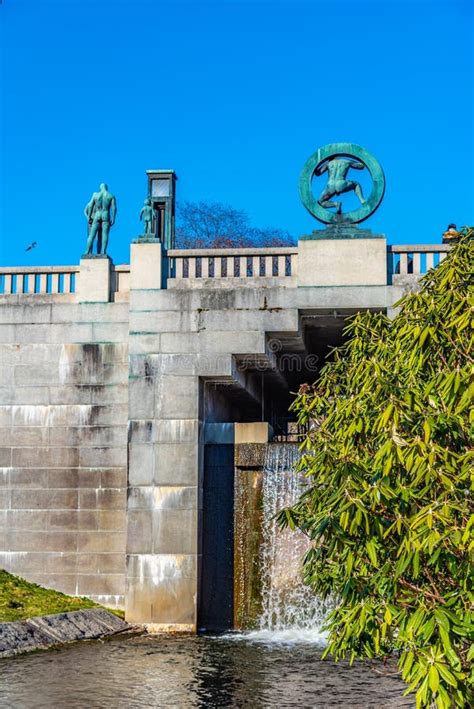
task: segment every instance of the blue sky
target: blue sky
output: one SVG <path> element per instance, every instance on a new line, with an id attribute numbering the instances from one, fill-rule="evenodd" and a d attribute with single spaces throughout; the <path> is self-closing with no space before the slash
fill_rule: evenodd
<path id="1" fill-rule="evenodd" d="M 135 0 L 4 0 L 0 6 L 1 40 L 1 150 L 0 258 L 3 265 L 76 264 L 84 250 L 86 231 L 83 207 L 101 181 L 106 181 L 118 200 L 118 218 L 110 236 L 109 252 L 116 263 L 129 262 L 129 241 L 141 232 L 138 215 L 146 190 L 146 168 L 174 168 L 178 175 L 178 199 L 222 201 L 248 211 L 256 226 L 275 225 L 298 236 L 320 226 L 300 204 L 297 187 L 299 173 L 307 157 L 324 143 L 346 140 L 364 145 L 382 163 L 387 181 L 386 196 L 379 210 L 364 225 L 387 235 L 389 243 L 437 242 L 448 221 L 473 224 L 473 108 L 472 3 L 467 0 L 400 0 L 396 2 L 350 0 L 203 2 Z M 38 248 L 25 254 L 25 246 L 36 239 Z"/>

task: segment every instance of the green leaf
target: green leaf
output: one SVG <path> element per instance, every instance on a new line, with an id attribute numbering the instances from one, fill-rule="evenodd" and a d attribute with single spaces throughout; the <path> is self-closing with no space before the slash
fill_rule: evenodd
<path id="1" fill-rule="evenodd" d="M 428 673 L 429 681 L 429 686 L 432 692 L 435 693 L 438 691 L 439 683 L 439 675 L 438 671 L 434 665 L 431 665 L 429 669 L 429 675 Z"/>
<path id="2" fill-rule="evenodd" d="M 371 540 L 366 543 L 367 554 L 368 553 L 372 565 L 376 567 L 378 562 L 377 561 L 377 555 L 374 542 L 375 541 Z"/>

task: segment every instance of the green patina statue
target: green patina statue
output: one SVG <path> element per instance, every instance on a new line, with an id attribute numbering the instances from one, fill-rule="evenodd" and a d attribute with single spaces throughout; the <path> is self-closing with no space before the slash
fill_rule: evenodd
<path id="1" fill-rule="evenodd" d="M 353 143 L 334 143 L 325 146 L 317 150 L 306 162 L 300 175 L 300 195 L 303 203 L 310 213 L 320 221 L 324 223 L 340 227 L 356 224 L 365 220 L 377 209 L 383 197 L 385 188 L 385 180 L 383 171 L 379 163 L 367 150 Z M 368 199 L 364 197 L 361 186 L 357 181 L 347 178 L 350 169 L 362 170 L 367 169 L 372 179 L 372 189 Z M 342 211 L 342 201 L 332 199 L 347 192 L 354 192 L 360 201 L 360 207 L 347 212 Z M 312 187 L 313 176 L 319 177 L 327 172 L 328 182 L 317 199 L 313 194 Z"/>
<path id="2" fill-rule="evenodd" d="M 155 211 L 151 205 L 151 201 L 149 197 L 144 201 L 144 205 L 140 212 L 140 220 L 144 219 L 143 220 L 144 224 L 144 235 L 149 237 L 153 236 L 153 222 Z"/>
<path id="3" fill-rule="evenodd" d="M 336 207 L 336 213 L 341 214 L 342 202 L 338 201 L 331 201 L 333 197 L 353 190 L 363 205 L 366 201 L 363 196 L 362 189 L 358 182 L 345 179 L 350 168 L 361 170 L 365 167 L 360 161 L 343 158 L 333 158 L 320 165 L 314 170 L 317 177 L 327 171 L 328 173 L 328 181 L 318 200 L 319 205 L 325 208 L 331 208 Z"/>
<path id="4" fill-rule="evenodd" d="M 88 237 L 86 251 L 86 255 L 92 255 L 94 241 L 97 237 L 97 254 L 102 255 L 106 255 L 110 228 L 115 222 L 117 210 L 116 198 L 108 190 L 108 186 L 102 182 L 98 192 L 94 192 L 84 211 L 88 224 Z"/>

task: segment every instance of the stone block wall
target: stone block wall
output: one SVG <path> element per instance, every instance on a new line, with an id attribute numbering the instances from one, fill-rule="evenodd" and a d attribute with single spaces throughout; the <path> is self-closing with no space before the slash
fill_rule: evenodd
<path id="1" fill-rule="evenodd" d="M 71 594 L 86 595 L 109 606 L 124 607 L 127 462 L 128 377 L 128 303 L 60 303 L 47 296 L 29 303 L 18 295 L 1 299 L 0 316 L 0 566 L 31 581 Z"/>

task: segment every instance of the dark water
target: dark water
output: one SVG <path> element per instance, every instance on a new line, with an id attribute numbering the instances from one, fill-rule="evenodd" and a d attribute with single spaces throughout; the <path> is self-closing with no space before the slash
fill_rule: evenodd
<path id="1" fill-rule="evenodd" d="M 393 675 L 378 674 L 369 666 L 359 665 L 351 667 L 320 660 L 320 650 L 313 645 L 266 646 L 241 640 L 206 637 L 141 636 L 115 639 L 104 642 L 79 643 L 63 648 L 0 661 L 0 707 L 68 708 L 111 707 L 123 708 L 148 707 L 371 707 L 375 708 L 413 706 L 402 694 L 405 685 Z"/>

